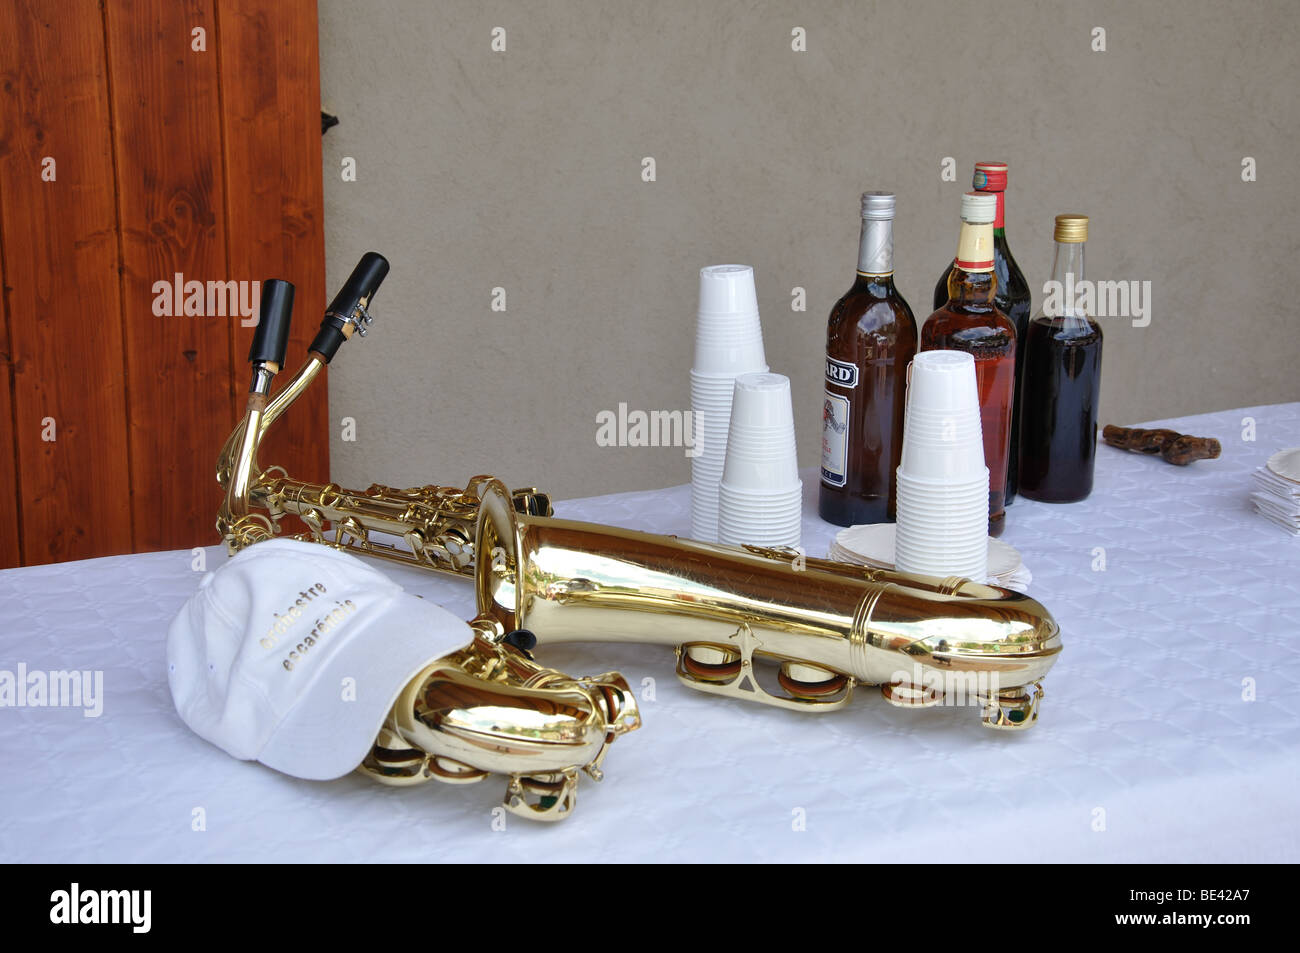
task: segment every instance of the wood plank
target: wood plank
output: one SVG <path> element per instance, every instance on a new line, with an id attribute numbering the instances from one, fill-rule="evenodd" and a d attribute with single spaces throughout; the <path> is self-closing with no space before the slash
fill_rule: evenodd
<path id="1" fill-rule="evenodd" d="M 155 283 L 175 281 L 223 282 L 245 276 L 230 274 L 227 266 L 215 17 L 210 0 L 116 0 L 105 7 L 123 250 L 123 307 L 127 361 L 132 484 L 135 494 L 134 533 L 137 552 L 216 543 L 213 523 L 221 495 L 214 478 L 215 456 L 232 426 L 230 328 L 240 317 L 214 314 L 216 302 L 203 301 L 203 316 L 187 316 L 174 300 L 171 315 L 155 315 Z M 202 52 L 192 48 L 194 29 L 206 30 Z"/>
<path id="2" fill-rule="evenodd" d="M 12 402 L 13 390 L 13 355 L 9 345 L 7 294 L 0 292 L 0 569 L 22 565 L 21 542 L 22 525 L 18 504 L 20 496 L 18 477 L 15 425 Z M 0 234 L 0 290 L 6 284 L 4 277 L 4 240 Z M 0 226 L 3 222 L 3 190 L 0 188 Z M 0 125 L 0 141 L 6 141 L 4 130 Z"/>
<path id="3" fill-rule="evenodd" d="M 24 559 L 31 564 L 128 552 L 132 549 L 131 490 L 128 464 L 122 328 L 118 279 L 119 255 L 102 14 L 96 0 L 0 3 L 0 76 L 4 105 L 0 142 L 0 235 L 4 245 L 5 300 L 14 366 L 13 415 L 21 488 Z M 55 180 L 42 182 L 42 158 L 54 158 Z M 42 439 L 49 434 L 47 418 L 53 418 L 55 440 Z"/>
<path id="4" fill-rule="evenodd" d="M 317 329 L 326 304 L 318 30 L 316 0 L 217 0 L 225 157 L 229 257 L 231 275 L 258 280 L 281 277 L 295 284 L 295 305 L 286 368 L 291 372 L 299 366 Z M 258 457 L 263 465 L 278 464 L 299 478 L 326 481 L 329 474 L 329 432 L 326 379 L 323 374 L 270 433 Z M 247 355 L 254 330 L 237 324 L 231 326 L 236 388 L 241 411 L 248 383 Z"/>

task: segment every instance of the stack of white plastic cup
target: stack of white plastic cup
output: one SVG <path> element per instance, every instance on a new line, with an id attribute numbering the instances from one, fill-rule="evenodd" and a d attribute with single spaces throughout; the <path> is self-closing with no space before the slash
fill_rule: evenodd
<path id="1" fill-rule="evenodd" d="M 800 543 L 802 487 L 798 474 L 790 382 L 786 376 L 768 373 L 752 373 L 736 378 L 723 477 L 720 485 L 718 540 L 723 543 L 797 547 Z"/>
<path id="2" fill-rule="evenodd" d="M 735 379 L 742 374 L 767 371 L 752 267 L 744 265 L 717 265 L 701 268 L 694 365 L 690 374 L 695 446 L 692 461 L 692 487 L 691 502 L 692 536 L 698 540 L 717 541 L 719 522 L 719 489 L 724 467 Z"/>
<path id="3" fill-rule="evenodd" d="M 937 349 L 916 354 L 910 367 L 901 458 L 897 473 L 897 517 L 895 559 L 898 570 L 941 576 L 955 575 L 983 581 L 987 578 L 989 474 L 985 464 L 974 360 L 969 353 Z"/>

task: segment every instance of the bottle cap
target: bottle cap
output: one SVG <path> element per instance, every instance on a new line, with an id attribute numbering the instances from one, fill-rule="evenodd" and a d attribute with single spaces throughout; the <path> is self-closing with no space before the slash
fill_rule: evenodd
<path id="1" fill-rule="evenodd" d="M 1007 164 L 1002 162 L 978 162 L 975 166 L 973 181 L 973 187 L 977 190 L 988 192 L 1000 192 L 1006 190 L 1007 180 Z"/>
<path id="2" fill-rule="evenodd" d="M 869 191 L 863 193 L 861 197 L 861 215 L 864 220 L 886 221 L 894 219 L 896 206 L 896 194 L 888 191 Z"/>
<path id="3" fill-rule="evenodd" d="M 996 215 L 997 199 L 995 195 L 984 192 L 973 191 L 962 194 L 961 217 L 963 221 L 972 224 L 994 223 Z"/>
<path id="4" fill-rule="evenodd" d="M 1062 243 L 1082 243 L 1087 241 L 1088 227 L 1089 220 L 1088 216 L 1080 214 L 1062 214 L 1055 217 L 1054 241 Z"/>

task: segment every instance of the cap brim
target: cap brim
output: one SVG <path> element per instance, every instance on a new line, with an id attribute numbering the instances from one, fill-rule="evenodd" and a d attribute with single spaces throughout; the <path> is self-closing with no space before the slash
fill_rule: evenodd
<path id="1" fill-rule="evenodd" d="M 366 620 L 365 627 L 327 657 L 314 673 L 313 680 L 265 744 L 257 759 L 273 769 L 304 779 L 327 780 L 343 776 L 357 767 L 368 753 L 394 701 L 410 679 L 434 660 L 466 646 L 473 636 L 469 625 L 443 608 L 407 593 L 398 593 L 383 611 Z"/>

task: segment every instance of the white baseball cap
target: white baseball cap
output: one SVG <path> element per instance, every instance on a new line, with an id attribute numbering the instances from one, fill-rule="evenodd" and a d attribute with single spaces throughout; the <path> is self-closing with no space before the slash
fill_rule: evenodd
<path id="1" fill-rule="evenodd" d="M 467 623 L 439 606 L 408 593 L 390 579 L 351 555 L 315 543 L 274 539 L 249 546 L 205 578 L 170 625 L 167 646 L 169 682 L 177 712 L 193 731 L 238 759 L 259 761 L 288 775 L 319 780 L 337 778 L 356 768 L 367 754 L 400 690 L 427 664 L 470 643 L 473 634 Z"/>

